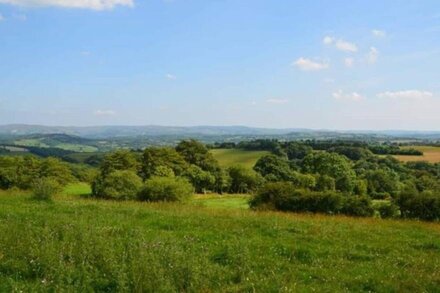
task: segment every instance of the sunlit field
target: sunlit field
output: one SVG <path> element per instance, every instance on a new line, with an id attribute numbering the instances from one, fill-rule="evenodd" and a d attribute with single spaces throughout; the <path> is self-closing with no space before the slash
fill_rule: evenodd
<path id="1" fill-rule="evenodd" d="M 440 287 L 440 225 L 432 223 L 314 215 L 267 212 L 254 212 L 244 209 L 246 197 L 200 195 L 185 204 L 150 203 L 104 201 L 81 197 L 88 190 L 86 185 L 70 185 L 64 195 L 56 196 L 52 202 L 37 202 L 30 199 L 28 194 L 4 192 L 0 195 L 0 291 L 144 291 L 153 292 L 224 291 L 233 292 L 254 291 L 265 292 L 294 291 L 327 291 L 436 292 Z"/>
<path id="2" fill-rule="evenodd" d="M 404 156 L 400 155 L 394 156 L 396 158 L 400 160 L 405 162 L 414 161 L 427 161 L 432 163 L 436 163 L 440 162 L 440 147 L 430 146 L 413 146 L 415 147 L 410 147 L 421 151 L 425 154 L 422 156 Z M 404 148 L 406 147 L 401 147 Z"/>
<path id="3" fill-rule="evenodd" d="M 214 156 L 222 167 L 229 167 L 233 165 L 242 165 L 249 168 L 253 167 L 259 158 L 270 153 L 266 151 L 252 151 L 236 149 L 213 149 L 211 151 Z"/>

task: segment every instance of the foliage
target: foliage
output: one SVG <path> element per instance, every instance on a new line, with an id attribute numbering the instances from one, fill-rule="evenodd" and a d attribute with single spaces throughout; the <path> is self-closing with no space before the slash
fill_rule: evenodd
<path id="1" fill-rule="evenodd" d="M 209 190 L 213 190 L 216 179 L 214 175 L 207 171 L 205 171 L 196 165 L 191 165 L 186 171 L 184 175 L 191 182 L 195 189 L 197 193 L 204 193 Z"/>
<path id="2" fill-rule="evenodd" d="M 57 180 L 56 180 L 52 178 L 44 178 L 40 179 L 35 179 L 32 185 L 32 198 L 36 200 L 47 200 L 45 201 L 51 200 L 53 196 L 62 191 L 62 187 Z"/>
<path id="3" fill-rule="evenodd" d="M 193 188 L 191 184 L 186 180 L 182 178 L 177 177 L 173 178 L 167 177 L 152 177 L 146 181 L 143 187 L 139 193 L 138 198 L 143 201 L 178 201 L 180 202 L 188 200 L 193 194 Z"/>
<path id="4" fill-rule="evenodd" d="M 337 190 L 350 193 L 354 190 L 355 184 L 356 175 L 352 169 L 349 161 L 346 157 L 339 155 L 335 153 L 319 152 L 320 153 L 312 153 L 308 155 L 304 158 L 302 166 L 303 172 L 308 173 L 312 173 L 329 176 L 335 179 L 335 185 Z"/>
<path id="5" fill-rule="evenodd" d="M 143 178 L 147 179 L 153 176 L 157 176 L 158 174 L 157 168 L 165 167 L 172 171 L 177 176 L 181 175 L 187 167 L 187 164 L 183 158 L 175 149 L 166 147 L 158 148 L 160 147 L 152 147 L 144 149 L 141 165 L 142 163 Z"/>
<path id="6" fill-rule="evenodd" d="M 289 165 L 288 161 L 274 155 L 265 155 L 258 160 L 255 165 L 253 169 L 264 177 L 269 181 L 290 181 L 294 179 L 294 175 Z"/>
<path id="7" fill-rule="evenodd" d="M 136 199 L 138 193 L 142 187 L 142 181 L 140 177 L 134 172 L 129 170 L 122 171 L 118 170 L 119 171 L 114 171 L 105 177 L 99 176 L 94 182 L 92 186 L 93 194 L 96 197 L 119 200 Z"/>
<path id="8" fill-rule="evenodd" d="M 242 166 L 238 165 L 236 166 L 232 166 L 228 168 L 228 172 L 230 179 L 230 193 L 251 193 L 255 191 L 263 182 L 263 178 L 259 174 L 252 170 Z"/>

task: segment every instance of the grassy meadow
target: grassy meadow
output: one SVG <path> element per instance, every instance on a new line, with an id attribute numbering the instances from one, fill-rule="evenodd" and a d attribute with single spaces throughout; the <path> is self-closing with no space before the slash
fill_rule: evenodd
<path id="1" fill-rule="evenodd" d="M 427 161 L 431 163 L 436 163 L 440 162 L 440 147 L 432 146 L 412 146 L 410 147 L 402 147 L 403 149 L 408 148 L 413 148 L 421 151 L 424 153 L 423 156 L 413 156 L 401 155 L 393 156 L 396 158 L 401 161 L 407 162 L 412 161 Z"/>
<path id="2" fill-rule="evenodd" d="M 244 208 L 247 200 L 245 196 L 198 196 L 186 204 L 99 201 L 79 196 L 89 192 L 89 186 L 82 184 L 70 186 L 51 202 L 37 202 L 30 199 L 28 194 L 4 192 L 0 193 L 0 291 L 74 291 L 219 292 L 241 292 L 245 291 L 272 292 L 306 291 L 333 292 L 337 291 L 416 292 L 440 292 L 440 224 L 411 221 L 398 221 L 369 218 L 354 219 L 349 217 L 263 212 L 253 212 Z"/>
<path id="3" fill-rule="evenodd" d="M 267 151 L 252 151 L 237 149 L 213 149 L 211 151 L 215 158 L 219 163 L 221 167 L 229 167 L 233 165 L 242 165 L 249 168 L 252 168 L 260 157 L 261 157 L 270 153 Z"/>

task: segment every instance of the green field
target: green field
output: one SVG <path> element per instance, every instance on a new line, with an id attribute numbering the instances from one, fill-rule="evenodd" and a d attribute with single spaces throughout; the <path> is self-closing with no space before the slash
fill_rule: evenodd
<path id="1" fill-rule="evenodd" d="M 210 151 L 219 162 L 222 167 L 229 167 L 236 164 L 246 166 L 244 167 L 252 168 L 255 164 L 258 159 L 263 156 L 270 153 L 266 151 L 251 151 L 236 149 L 214 149 Z"/>
<path id="2" fill-rule="evenodd" d="M 66 191 L 69 195 L 60 195 L 50 203 L 30 200 L 27 194 L 0 192 L 0 292 L 21 291 L 76 291 L 217 292 L 278 292 L 286 291 L 351 292 L 356 291 L 375 292 L 440 292 L 440 224 L 412 221 L 398 221 L 369 218 L 357 219 L 337 216 L 303 215 L 266 212 L 254 212 L 240 208 L 246 201 L 246 197 L 199 196 L 186 204 L 178 204 L 99 201 L 83 198 L 77 195 L 89 192 L 88 185 L 71 185 Z"/>

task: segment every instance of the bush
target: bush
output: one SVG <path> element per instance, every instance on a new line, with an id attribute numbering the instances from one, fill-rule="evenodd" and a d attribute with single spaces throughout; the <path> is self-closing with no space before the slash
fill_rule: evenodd
<path id="1" fill-rule="evenodd" d="M 62 187 L 58 182 L 58 181 L 52 178 L 41 178 L 43 179 L 38 179 L 33 182 L 32 187 L 32 198 L 38 200 L 51 200 L 54 195 L 62 191 Z"/>
<path id="2" fill-rule="evenodd" d="M 183 178 L 177 177 L 153 177 L 145 182 L 144 186 L 138 195 L 138 199 L 145 201 L 184 201 L 190 198 L 194 191 L 193 186 L 188 181 Z"/>
<path id="3" fill-rule="evenodd" d="M 374 210 L 371 203 L 371 199 L 369 197 L 365 196 L 348 196 L 345 201 L 343 207 L 341 211 L 344 214 L 352 216 L 358 216 L 362 217 L 371 216 L 374 214 Z"/>
<path id="4" fill-rule="evenodd" d="M 114 171 L 105 177 L 99 176 L 93 183 L 92 187 L 94 196 L 105 198 L 121 200 L 128 199 L 135 199 L 138 193 L 142 187 L 142 180 L 137 174 L 132 171 Z"/>
<path id="5" fill-rule="evenodd" d="M 440 219 L 440 194 L 436 194 L 432 192 L 424 192 L 419 194 L 414 195 L 408 194 L 403 194 L 398 198 L 397 202 L 400 207 L 401 212 L 403 217 L 412 218 L 419 218 L 417 219 L 432 221 Z"/>
<path id="6" fill-rule="evenodd" d="M 382 204 L 380 205 L 376 208 L 381 218 L 395 218 L 399 216 L 399 210 L 398 206 L 393 203 Z"/>

